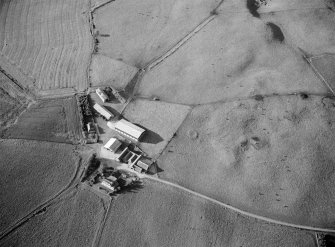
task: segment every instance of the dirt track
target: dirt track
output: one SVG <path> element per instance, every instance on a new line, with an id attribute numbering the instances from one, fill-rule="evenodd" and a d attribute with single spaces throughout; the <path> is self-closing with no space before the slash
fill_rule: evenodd
<path id="1" fill-rule="evenodd" d="M 329 233 L 335 233 L 335 229 L 331 228 L 321 228 L 309 226 L 294 224 L 276 220 L 247 212 L 239 209 L 228 204 L 219 201 L 199 193 L 191 190 L 179 185 L 159 178 L 151 176 L 145 176 L 144 178 L 156 181 L 174 187 L 178 189 L 183 190 L 189 193 L 202 198 L 229 209 L 235 212 L 243 215 L 249 217 L 264 221 L 270 223 L 289 227 L 306 230 L 322 232 Z"/>

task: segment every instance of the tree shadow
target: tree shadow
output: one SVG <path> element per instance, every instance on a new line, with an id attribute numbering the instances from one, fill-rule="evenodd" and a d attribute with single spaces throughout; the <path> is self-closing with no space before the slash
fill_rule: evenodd
<path id="1" fill-rule="evenodd" d="M 115 193 L 115 195 L 117 195 L 129 193 L 136 193 L 144 187 L 143 182 L 141 181 L 135 181 L 131 183 L 131 184 L 124 187 L 122 187 L 122 183 L 121 185 L 120 183 L 121 189 Z"/>
<path id="2" fill-rule="evenodd" d="M 325 246 L 328 247 L 335 247 L 335 236 L 327 234 L 326 234 L 324 238 L 326 246 L 325 244 Z"/>
<path id="3" fill-rule="evenodd" d="M 85 181 L 99 168 L 101 163 L 100 162 L 98 159 L 96 159 L 95 155 L 90 159 L 89 164 L 86 170 L 86 172 L 81 181 Z"/>

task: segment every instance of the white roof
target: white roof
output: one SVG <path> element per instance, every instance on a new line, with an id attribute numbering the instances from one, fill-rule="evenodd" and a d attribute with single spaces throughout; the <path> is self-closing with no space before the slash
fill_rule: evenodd
<path id="1" fill-rule="evenodd" d="M 100 97 L 103 102 L 105 102 L 108 98 L 108 96 L 99 88 L 97 88 L 96 91 L 97 95 Z"/>
<path id="2" fill-rule="evenodd" d="M 110 121 L 108 121 L 107 124 L 108 127 L 112 129 L 115 129 L 115 123 Z"/>
<path id="3" fill-rule="evenodd" d="M 114 190 L 115 190 L 113 186 L 105 180 L 102 180 L 100 184 L 106 188 L 107 188 L 113 191 Z"/>
<path id="4" fill-rule="evenodd" d="M 104 107 L 96 103 L 97 104 L 94 104 L 93 108 L 96 110 L 102 115 L 108 119 L 110 119 L 110 118 L 115 116 Z"/>
<path id="5" fill-rule="evenodd" d="M 117 139 L 116 138 L 112 138 L 103 146 L 107 149 L 111 149 L 111 150 L 115 151 L 121 146 L 121 142 Z"/>
<path id="6" fill-rule="evenodd" d="M 127 134 L 137 139 L 143 134 L 145 130 L 142 128 L 125 120 L 126 119 L 121 119 L 116 123 L 115 128 L 116 129 L 126 133 Z"/>

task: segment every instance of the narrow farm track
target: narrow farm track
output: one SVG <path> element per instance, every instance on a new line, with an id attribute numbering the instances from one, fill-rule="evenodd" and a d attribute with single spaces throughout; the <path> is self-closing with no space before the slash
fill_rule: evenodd
<path id="1" fill-rule="evenodd" d="M 193 30 L 189 33 L 183 38 L 175 45 L 164 54 L 158 58 L 148 64 L 144 69 L 147 71 L 151 70 L 152 69 L 162 62 L 174 53 L 190 39 L 197 33 L 201 30 L 209 23 L 215 18 L 215 15 L 211 15 L 208 17 L 203 21 Z"/>
<path id="2" fill-rule="evenodd" d="M 110 213 L 111 205 L 111 199 L 108 204 L 107 209 L 105 209 L 105 213 L 103 218 L 100 224 L 99 228 L 94 237 L 94 240 L 92 242 L 92 247 L 96 247 L 100 246 L 101 237 L 104 229 L 105 227 L 106 221 Z"/>
<path id="3" fill-rule="evenodd" d="M 146 176 L 142 176 L 142 178 L 146 178 L 151 180 L 165 184 L 184 191 L 188 193 L 206 200 L 224 207 L 242 215 L 253 218 L 273 224 L 289 227 L 295 228 L 303 230 L 306 230 L 318 232 L 335 233 L 335 229 L 325 228 L 315 227 L 296 224 L 290 223 L 285 222 L 261 216 L 241 210 L 235 207 L 225 203 L 219 201 L 194 191 L 179 185 L 156 177 L 145 175 Z"/>
<path id="4" fill-rule="evenodd" d="M 191 31 L 178 42 L 170 49 L 165 53 L 159 57 L 148 63 L 143 69 L 146 71 L 148 71 L 152 69 L 162 62 L 167 58 L 173 54 L 197 33 L 203 29 L 206 26 L 213 20 L 215 19 L 216 15 L 215 13 L 219 7 L 223 4 L 224 0 L 221 0 L 217 6 L 212 10 L 210 15 L 199 24 Z"/>
<path id="5" fill-rule="evenodd" d="M 86 165 L 89 159 L 85 160 L 84 162 L 80 159 L 77 164 L 75 172 L 69 183 L 62 189 L 57 193 L 46 201 L 38 206 L 11 226 L 6 229 L 0 236 L 0 241 L 5 238 L 16 230 L 22 226 L 31 219 L 31 218 L 35 216 L 44 209 L 57 203 L 64 197 L 70 193 L 74 190 L 76 190 L 76 186 L 77 186 L 79 182 Z"/>
<path id="6" fill-rule="evenodd" d="M 86 70 L 90 61 L 92 38 L 89 31 L 89 26 L 86 14 L 89 9 L 89 0 L 76 0 L 72 1 L 60 0 L 55 1 L 51 0 L 37 3 L 31 0 L 23 1 L 17 0 L 8 2 L 1 3 L 0 20 L 0 46 L 1 54 L 10 62 L 12 66 L 19 70 L 28 78 L 36 80 L 35 86 L 40 90 L 46 90 L 62 88 L 74 88 L 80 91 L 85 90 L 88 84 L 86 74 Z M 30 87 L 32 82 L 28 82 Z M 12 76 L 17 77 L 14 73 Z"/>

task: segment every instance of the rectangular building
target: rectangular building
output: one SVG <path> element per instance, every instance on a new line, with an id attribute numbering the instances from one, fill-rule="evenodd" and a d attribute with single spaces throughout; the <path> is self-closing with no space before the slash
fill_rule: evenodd
<path id="1" fill-rule="evenodd" d="M 98 88 L 97 90 L 96 88 L 96 92 L 98 96 L 99 96 L 103 103 L 104 103 L 108 100 L 108 96 L 107 95 L 102 89 Z"/>
<path id="2" fill-rule="evenodd" d="M 148 170 L 153 162 L 149 160 L 143 159 L 142 159 L 137 162 L 137 166 L 141 168 L 146 171 L 148 171 Z"/>
<path id="3" fill-rule="evenodd" d="M 115 130 L 121 134 L 126 136 L 135 141 L 139 141 L 145 131 L 144 129 L 134 124 L 129 122 L 124 119 L 120 119 L 115 125 Z"/>
<path id="4" fill-rule="evenodd" d="M 115 152 L 119 149 L 122 144 L 119 140 L 115 138 L 111 138 L 104 146 L 104 148 L 113 152 Z"/>
<path id="5" fill-rule="evenodd" d="M 100 106 L 102 105 L 95 103 L 97 104 L 94 104 L 93 108 L 101 115 L 107 120 L 109 120 L 115 116 L 103 106 Z"/>
<path id="6" fill-rule="evenodd" d="M 99 187 L 104 189 L 105 190 L 106 190 L 110 193 L 112 193 L 116 191 L 115 187 L 110 184 L 107 180 L 102 180 L 99 185 L 100 185 Z"/>

